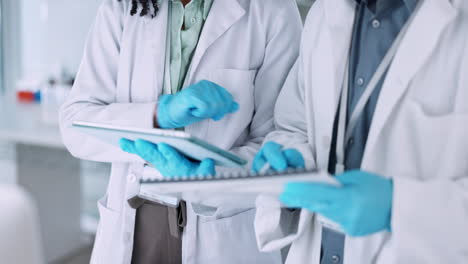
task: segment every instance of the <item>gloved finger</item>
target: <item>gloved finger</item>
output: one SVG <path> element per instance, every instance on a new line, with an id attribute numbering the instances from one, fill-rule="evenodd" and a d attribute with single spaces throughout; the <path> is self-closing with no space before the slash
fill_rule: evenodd
<path id="1" fill-rule="evenodd" d="M 207 82 L 209 83 L 211 88 L 213 88 L 212 94 L 216 100 L 219 100 L 219 107 L 217 107 L 221 110 L 217 114 L 213 119 L 216 121 L 221 120 L 226 114 L 231 113 L 238 111 L 239 107 L 238 103 L 234 101 L 234 97 L 233 96 L 228 90 L 221 86 L 217 84 L 212 82 Z"/>
<path id="2" fill-rule="evenodd" d="M 194 117 L 202 119 L 212 118 L 215 114 L 213 113 L 215 112 L 211 106 L 209 102 L 205 101 L 206 100 L 197 96 L 192 96 L 186 100 L 190 100 L 190 103 L 189 114 L 193 116 Z"/>
<path id="3" fill-rule="evenodd" d="M 280 200 L 286 207 L 291 208 L 305 209 L 311 212 L 317 213 L 334 222 L 338 224 L 343 222 L 342 210 L 338 210 L 335 204 L 331 203 L 323 202 L 319 203 L 310 201 L 306 198 L 302 196 L 299 196 L 295 194 L 283 194 L 280 196 Z"/>
<path id="4" fill-rule="evenodd" d="M 215 112 L 213 117 L 211 118 L 215 121 L 219 121 L 223 119 L 229 112 L 229 110 L 231 110 L 224 105 L 223 106 L 216 108 L 219 110 Z"/>
<path id="5" fill-rule="evenodd" d="M 361 225 L 355 225 L 349 224 L 351 225 L 343 225 L 342 228 L 345 233 L 346 234 L 351 237 L 361 237 L 368 236 L 375 232 L 369 232 L 369 230 L 367 230 L 365 226 Z M 374 231 L 377 232 L 379 231 Z"/>
<path id="6" fill-rule="evenodd" d="M 119 141 L 120 148 L 124 151 L 133 154 L 138 154 L 136 149 L 135 146 L 134 141 L 125 138 L 121 138 Z"/>
<path id="7" fill-rule="evenodd" d="M 233 95 L 227 90 L 223 87 L 219 86 L 220 85 L 214 84 L 219 88 L 218 90 L 222 98 L 222 100 L 225 110 L 226 113 L 231 113 L 235 112 L 239 109 L 239 105 L 238 104 L 234 99 Z"/>
<path id="8" fill-rule="evenodd" d="M 206 159 L 202 160 L 197 170 L 197 176 L 215 176 L 216 172 L 215 171 L 215 164 L 214 160 L 210 159 Z"/>
<path id="9" fill-rule="evenodd" d="M 380 180 L 384 179 L 384 177 L 374 174 L 366 172 L 359 170 L 352 170 L 336 176 L 336 178 L 341 184 L 345 186 L 356 185 L 368 182 L 380 181 Z"/>
<path id="10" fill-rule="evenodd" d="M 234 113 L 238 111 L 240 108 L 239 104 L 236 102 L 234 102 L 230 105 L 232 106 L 228 109 L 224 109 L 228 112 L 223 113 L 219 113 L 219 114 L 213 117 L 214 122 L 215 121 L 218 121 L 222 119 L 228 114 Z"/>
<path id="11" fill-rule="evenodd" d="M 206 80 L 202 80 L 204 81 L 199 82 L 196 87 L 203 87 L 204 95 L 208 94 L 209 96 L 201 98 L 199 93 L 193 93 L 193 95 L 199 99 L 203 100 L 205 104 L 199 105 L 200 101 L 193 101 L 197 108 L 192 110 L 193 115 L 197 117 L 207 118 L 211 118 L 217 121 L 221 120 L 226 114 L 239 107 L 233 106 L 233 98 L 231 94 L 224 88 L 214 83 Z"/>
<path id="12" fill-rule="evenodd" d="M 230 113 L 234 113 L 236 112 L 240 109 L 240 105 L 235 101 L 234 100 L 231 106 L 231 108 L 229 112 Z"/>
<path id="13" fill-rule="evenodd" d="M 223 119 L 229 112 L 230 108 L 230 103 L 228 103 L 223 101 L 219 101 L 215 103 L 213 101 L 213 111 L 214 109 L 212 118 L 214 121 L 218 121 Z"/>
<path id="14" fill-rule="evenodd" d="M 180 111 L 178 104 L 179 98 L 175 95 L 163 95 L 158 99 L 157 110 L 157 122 L 159 127 L 163 129 L 170 129 L 180 127 L 181 120 L 174 120 L 174 116 L 176 116 Z M 177 110 L 177 114 L 174 114 L 174 110 Z"/>
<path id="15" fill-rule="evenodd" d="M 307 183 L 295 182 L 286 184 L 285 188 L 283 193 L 287 195 L 297 195 L 301 197 L 306 197 L 309 202 L 318 204 L 323 203 L 340 203 L 343 198 L 346 197 L 346 191 L 341 188 L 336 187 L 331 185 L 318 183 Z"/>
<path id="16" fill-rule="evenodd" d="M 285 171 L 288 167 L 288 163 L 286 158 L 283 153 L 282 148 L 282 146 L 274 142 L 268 142 L 264 145 L 263 150 L 263 152 L 266 159 L 273 169 L 277 171 Z"/>
<path id="17" fill-rule="evenodd" d="M 267 162 L 266 158 L 264 156 L 263 151 L 263 147 L 255 156 L 253 161 L 251 170 L 253 174 L 256 174 L 260 172 Z"/>
<path id="18" fill-rule="evenodd" d="M 209 86 L 212 90 L 211 92 L 217 96 L 222 102 L 227 103 L 233 101 L 233 97 L 231 93 L 223 87 L 219 85 L 216 83 L 210 81 L 206 81 Z"/>
<path id="19" fill-rule="evenodd" d="M 220 114 L 218 114 L 213 117 L 212 119 L 215 121 L 219 121 L 223 119 L 226 114 L 224 113 Z"/>
<path id="20" fill-rule="evenodd" d="M 147 141 L 139 139 L 138 138 L 135 142 L 135 146 L 137 150 L 138 155 L 147 161 L 158 167 L 166 163 L 166 161 L 163 155 L 159 152 L 158 147 L 157 145 Z"/>
<path id="21" fill-rule="evenodd" d="M 285 157 L 286 157 L 288 165 L 291 167 L 299 169 L 304 169 L 305 167 L 305 162 L 301 153 L 295 149 L 287 149 L 283 151 Z"/>
<path id="22" fill-rule="evenodd" d="M 284 193 L 280 195 L 280 200 L 283 204 L 289 208 L 300 208 L 300 209 L 304 208 L 310 211 L 314 212 L 318 212 L 327 210 L 330 205 L 329 203 L 325 202 L 317 203 L 319 202 L 312 202 L 306 197 L 302 196 L 298 194 L 290 193 Z"/>
<path id="23" fill-rule="evenodd" d="M 220 112 L 212 118 L 215 121 L 219 121 L 223 119 L 227 114 L 231 114 L 237 112 L 239 109 L 239 104 L 235 102 L 234 102 L 230 105 L 232 106 L 228 109 L 226 108 L 224 112 Z"/>
<path id="24" fill-rule="evenodd" d="M 308 210 L 319 214 L 329 220 L 333 222 L 343 228 L 343 227 L 342 223 L 346 222 L 346 217 L 345 217 L 347 212 L 344 212 L 344 210 L 337 209 L 335 205 L 333 204 L 328 204 L 328 206 L 325 206 L 319 209 L 315 207 L 305 208 Z"/>
<path id="25" fill-rule="evenodd" d="M 159 151 L 164 157 L 167 162 L 171 162 L 181 164 L 188 162 L 188 159 L 183 155 L 175 149 L 169 145 L 164 143 L 160 143 L 159 145 L 158 143 L 158 149 Z"/>

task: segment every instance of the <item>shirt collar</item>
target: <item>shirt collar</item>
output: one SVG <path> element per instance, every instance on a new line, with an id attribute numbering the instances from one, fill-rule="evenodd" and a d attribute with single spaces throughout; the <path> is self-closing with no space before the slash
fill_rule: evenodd
<path id="1" fill-rule="evenodd" d="M 355 0 L 359 5 L 362 1 L 366 4 L 375 4 L 376 6 L 375 12 L 376 14 L 381 12 L 385 10 L 393 5 L 403 2 L 411 13 L 416 7 L 419 0 Z"/>
<path id="2" fill-rule="evenodd" d="M 203 19 L 206 20 L 208 16 L 213 3 L 213 0 L 191 0 L 194 1 L 201 1 L 203 6 Z M 180 0 L 171 0 L 174 1 L 179 1 L 180 3 Z"/>
<path id="3" fill-rule="evenodd" d="M 419 0 L 403 0 L 405 4 L 409 10 L 409 11 L 413 12 L 416 8 Z"/>

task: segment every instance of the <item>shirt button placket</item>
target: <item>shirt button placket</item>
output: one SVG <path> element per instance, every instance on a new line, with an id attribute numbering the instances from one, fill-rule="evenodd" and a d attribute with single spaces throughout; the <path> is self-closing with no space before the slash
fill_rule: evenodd
<path id="1" fill-rule="evenodd" d="M 365 79 L 361 77 L 359 77 L 356 82 L 358 84 L 356 85 L 363 86 L 365 82 Z"/>
<path id="2" fill-rule="evenodd" d="M 340 263 L 341 258 L 340 257 L 339 255 L 334 255 L 331 257 L 332 263 Z"/>

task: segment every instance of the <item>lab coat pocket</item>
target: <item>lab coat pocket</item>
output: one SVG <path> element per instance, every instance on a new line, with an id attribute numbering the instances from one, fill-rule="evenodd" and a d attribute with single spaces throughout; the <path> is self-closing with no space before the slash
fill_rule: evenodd
<path id="1" fill-rule="evenodd" d="M 255 110 L 254 87 L 256 72 L 255 70 L 218 69 L 209 74 L 209 80 L 216 83 L 229 91 L 232 95 L 234 99 L 239 105 L 239 110 L 235 113 L 226 115 L 223 119 L 218 121 L 210 120 L 209 123 L 209 128 L 207 132 L 207 138 L 220 147 L 227 149 L 231 147 L 241 134 L 250 124 Z"/>
<path id="2" fill-rule="evenodd" d="M 106 196 L 98 201 L 98 206 L 100 218 L 98 229 L 96 236 L 95 243 L 92 255 L 92 258 L 90 263 L 95 264 L 108 263 L 112 263 L 112 255 L 113 249 L 118 248 L 112 243 L 118 240 L 113 237 L 119 233 L 117 232 L 118 226 L 117 224 L 119 215 L 116 211 L 112 210 L 107 207 L 107 196 Z"/>
<path id="3" fill-rule="evenodd" d="M 198 237 L 198 243 L 197 247 L 204 249 L 208 248 L 211 250 L 204 250 L 200 251 L 200 256 L 196 263 L 217 263 L 257 263 L 274 264 L 282 261 L 280 252 L 261 253 L 258 248 L 256 241 L 254 226 L 255 209 L 250 209 L 228 217 L 213 219 L 208 221 L 198 220 L 198 234 L 205 234 Z"/>
<path id="4" fill-rule="evenodd" d="M 412 119 L 407 121 L 408 129 L 408 134 L 410 137 L 408 150 L 412 151 L 411 157 L 416 157 L 416 161 L 413 165 L 424 178 L 443 177 L 456 178 L 465 175 L 468 171 L 468 155 L 466 151 L 468 148 L 468 113 L 459 113 L 455 112 L 440 114 L 426 111 L 424 107 L 416 102 L 411 102 L 410 107 L 412 115 L 407 115 Z"/>

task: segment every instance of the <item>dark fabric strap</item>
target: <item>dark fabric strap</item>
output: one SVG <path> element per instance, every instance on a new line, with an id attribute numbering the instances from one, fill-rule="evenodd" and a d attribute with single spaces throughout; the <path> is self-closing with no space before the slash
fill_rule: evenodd
<path id="1" fill-rule="evenodd" d="M 145 200 L 137 196 L 134 197 L 128 200 L 129 206 L 134 209 L 137 209 L 141 207 L 145 202 Z"/>
<path id="2" fill-rule="evenodd" d="M 180 238 L 182 234 L 183 230 L 183 229 L 186 225 L 187 220 L 186 219 L 186 203 L 182 200 L 178 208 L 174 208 L 168 207 L 168 217 L 169 227 L 171 235 L 175 237 L 176 238 Z"/>

